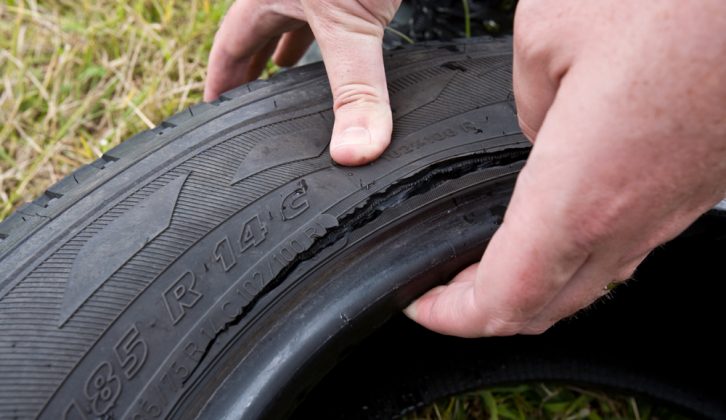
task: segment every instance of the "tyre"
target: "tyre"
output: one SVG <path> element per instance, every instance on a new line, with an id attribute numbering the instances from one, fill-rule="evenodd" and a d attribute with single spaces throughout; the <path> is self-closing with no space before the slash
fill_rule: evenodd
<path id="1" fill-rule="evenodd" d="M 608 298 L 581 312 L 574 318 L 562 321 L 542 335 L 471 339 L 442 336 L 425 330 L 398 314 L 349 352 L 312 391 L 297 410 L 294 419 L 382 419 L 397 418 L 444 397 L 488 387 L 512 386 L 533 382 L 560 383 L 612 394 L 633 396 L 647 404 L 634 409 L 633 418 L 671 419 L 694 418 L 726 419 L 726 403 L 723 398 L 723 380 L 726 370 L 723 358 L 726 348 L 719 335 L 723 328 L 723 257 L 726 253 L 726 211 L 706 214 L 678 238 L 658 249 L 639 267 L 634 279 L 612 291 Z M 597 418 L 598 404 L 590 407 L 595 412 L 568 411 L 573 418 Z M 543 412 L 544 418 L 565 418 L 566 409 L 555 413 Z M 603 418 L 616 418 L 613 413 L 599 411 Z"/>
<path id="2" fill-rule="evenodd" d="M 58 183 L 0 224 L 0 416 L 12 418 L 218 418 L 222 417 L 275 418 L 290 414 L 310 395 L 298 413 L 317 412 L 324 390 L 342 386 L 335 371 L 316 387 L 346 354 L 357 354 L 355 348 L 416 296 L 478 258 L 502 219 L 517 174 L 527 156 L 529 144 L 519 131 L 511 90 L 511 41 L 479 39 L 473 41 L 422 45 L 389 53 L 386 62 L 394 121 L 393 143 L 381 159 L 366 167 L 346 168 L 331 163 L 327 147 L 333 120 L 329 88 L 321 64 L 300 68 L 229 91 L 214 102 L 196 105 L 133 137 Z M 692 405 L 692 392 L 681 398 L 636 386 L 629 389 L 669 399 L 697 413 L 713 414 L 722 406 L 705 396 Z M 398 415 L 412 406 L 385 403 L 378 416 Z M 541 354 L 530 344 L 524 355 Z M 359 405 L 356 400 L 347 406 L 354 412 Z"/>

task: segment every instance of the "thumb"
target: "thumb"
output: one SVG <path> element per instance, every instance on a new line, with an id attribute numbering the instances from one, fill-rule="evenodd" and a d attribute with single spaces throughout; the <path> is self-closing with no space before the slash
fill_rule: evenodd
<path id="1" fill-rule="evenodd" d="M 382 40 L 384 28 L 395 12 L 397 5 L 390 1 L 369 3 L 381 3 L 382 8 L 364 7 L 359 1 L 343 1 L 333 2 L 317 0 L 303 2 L 307 19 L 320 47 L 333 95 L 335 119 L 330 149 L 332 158 L 339 164 L 353 166 L 365 164 L 378 158 L 389 145 L 392 131 L 392 120 L 382 55 Z"/>
<path id="2" fill-rule="evenodd" d="M 448 284 L 436 287 L 430 290 L 410 304 L 404 311 L 407 316 L 416 322 L 433 331 L 440 333 L 465 337 L 478 337 L 478 322 L 466 322 L 476 317 L 477 306 L 474 291 L 474 285 L 479 267 L 479 263 L 471 265 L 455 276 Z"/>

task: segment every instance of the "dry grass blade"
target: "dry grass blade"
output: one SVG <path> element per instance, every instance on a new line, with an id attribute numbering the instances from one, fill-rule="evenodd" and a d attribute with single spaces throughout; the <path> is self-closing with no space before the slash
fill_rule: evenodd
<path id="1" fill-rule="evenodd" d="M 72 2 L 60 0 L 42 1 L 8 1 L 0 5 L 0 100 L 0 220 L 19 205 L 36 197 L 46 188 L 79 166 L 97 158 L 105 151 L 137 132 L 153 126 L 164 118 L 200 100 L 208 53 L 215 30 L 230 1 L 214 2 L 209 0 L 171 1 L 113 1 L 109 0 Z"/>

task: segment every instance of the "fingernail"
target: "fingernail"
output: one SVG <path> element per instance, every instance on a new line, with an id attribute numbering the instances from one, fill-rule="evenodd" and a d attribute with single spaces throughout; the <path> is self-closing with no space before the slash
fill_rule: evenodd
<path id="1" fill-rule="evenodd" d="M 403 310 L 404 314 L 408 317 L 415 321 L 416 317 L 416 302 L 413 302 Z"/>
<path id="2" fill-rule="evenodd" d="M 335 143 L 334 148 L 346 146 L 368 146 L 371 142 L 371 136 L 369 130 L 363 127 L 352 127 L 345 129 Z"/>

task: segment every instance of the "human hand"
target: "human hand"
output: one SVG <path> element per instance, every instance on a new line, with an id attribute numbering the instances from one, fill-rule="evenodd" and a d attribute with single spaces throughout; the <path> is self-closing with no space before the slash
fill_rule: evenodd
<path id="1" fill-rule="evenodd" d="M 426 327 L 442 333 L 468 337 L 539 333 L 606 294 L 609 284 L 626 280 L 651 250 L 675 236 L 726 195 L 726 81 L 722 64 L 726 53 L 726 3 L 718 0 L 703 1 L 691 8 L 676 0 L 652 2 L 576 1 L 543 2 L 522 0 L 515 16 L 514 55 L 514 86 L 520 124 L 525 134 L 535 143 L 529 159 L 521 173 L 503 223 L 491 241 L 481 261 L 462 271 L 447 285 L 429 291 L 406 310 L 408 315 Z"/>
<path id="2" fill-rule="evenodd" d="M 237 0 L 230 8 L 217 33 L 210 55 L 204 98 L 209 102 L 227 90 L 258 77 L 271 56 L 279 66 L 292 66 L 305 52 L 314 38 L 318 41 L 331 85 L 335 118 L 330 150 L 333 160 L 344 165 L 362 165 L 379 157 L 390 143 L 392 120 L 382 56 L 382 39 L 385 27 L 393 17 L 402 0 L 274 0 L 270 1 L 250 0 Z"/>

